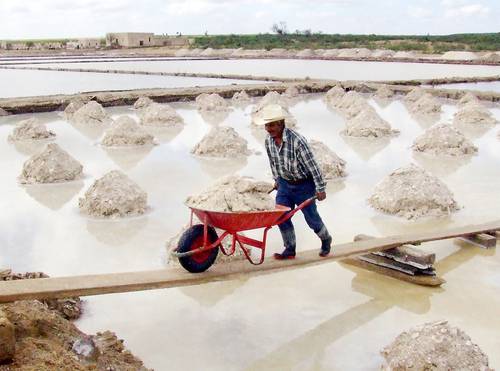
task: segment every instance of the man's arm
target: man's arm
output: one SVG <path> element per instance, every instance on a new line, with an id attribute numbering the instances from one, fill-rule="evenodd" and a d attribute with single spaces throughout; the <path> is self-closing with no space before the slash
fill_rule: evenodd
<path id="1" fill-rule="evenodd" d="M 278 175 L 275 162 L 274 157 L 271 152 L 270 147 L 268 141 L 268 139 L 266 139 L 265 143 L 266 151 L 268 156 L 269 162 L 274 180 L 277 181 Z"/>
<path id="2" fill-rule="evenodd" d="M 308 170 L 311 174 L 313 178 L 315 184 L 318 200 L 321 201 L 326 198 L 326 184 L 323 178 L 321 170 L 308 143 L 301 141 L 299 147 L 298 155 L 303 164 Z"/>

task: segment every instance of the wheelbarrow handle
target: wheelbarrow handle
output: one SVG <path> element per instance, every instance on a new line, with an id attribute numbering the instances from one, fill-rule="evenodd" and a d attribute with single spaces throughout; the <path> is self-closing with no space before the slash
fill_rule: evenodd
<path id="1" fill-rule="evenodd" d="M 312 197 L 307 199 L 300 204 L 292 210 L 284 214 L 276 223 L 276 224 L 280 224 L 286 221 L 291 218 L 294 214 L 308 206 L 314 202 L 317 198 L 316 194 L 315 196 Z"/>

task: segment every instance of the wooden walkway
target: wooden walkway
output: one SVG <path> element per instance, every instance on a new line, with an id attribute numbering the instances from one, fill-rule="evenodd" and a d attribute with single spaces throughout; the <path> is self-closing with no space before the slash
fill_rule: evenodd
<path id="1" fill-rule="evenodd" d="M 386 237 L 334 245 L 332 254 L 326 258 L 319 258 L 317 249 L 299 253 L 295 260 L 281 261 L 269 259 L 259 266 L 253 266 L 245 261 L 240 261 L 214 266 L 204 273 L 200 274 L 192 274 L 185 271 L 181 268 L 149 271 L 116 273 L 39 279 L 32 279 L 0 282 L 0 304 L 20 300 L 59 298 L 126 292 L 195 285 L 233 279 L 243 276 L 248 277 L 335 261 L 372 252 L 385 250 L 406 244 L 419 244 L 425 242 L 454 238 L 500 230 L 500 219 L 492 222 L 438 231 Z"/>

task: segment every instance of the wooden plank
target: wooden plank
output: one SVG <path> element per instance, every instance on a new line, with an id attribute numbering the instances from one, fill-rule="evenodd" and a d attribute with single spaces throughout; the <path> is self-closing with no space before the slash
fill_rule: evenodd
<path id="1" fill-rule="evenodd" d="M 426 286 L 436 287 L 441 285 L 446 282 L 443 278 L 436 276 L 429 276 L 425 275 L 419 276 L 414 276 L 403 273 L 396 270 L 380 266 L 361 260 L 357 258 L 349 258 L 341 260 L 343 264 L 344 263 L 361 268 L 380 274 L 411 283 Z"/>
<path id="2" fill-rule="evenodd" d="M 478 225 L 473 225 L 445 230 L 439 230 L 422 233 L 416 233 L 400 236 L 391 236 L 369 240 L 346 243 L 334 246 L 332 254 L 324 258 L 318 258 L 318 250 L 311 250 L 299 253 L 296 259 L 283 261 L 268 259 L 262 265 L 255 267 L 244 261 L 229 263 L 212 267 L 209 271 L 202 274 L 191 274 L 180 269 L 167 269 L 151 271 L 114 273 L 80 276 L 11 281 L 0 282 L 0 303 L 22 300 L 58 298 L 125 292 L 194 285 L 206 283 L 233 279 L 242 276 L 252 276 L 340 260 L 358 255 L 390 249 L 401 245 L 453 238 L 468 235 L 493 231 L 500 229 L 500 220 Z"/>
<path id="3" fill-rule="evenodd" d="M 374 253 L 370 254 L 363 255 L 356 257 L 356 258 L 372 264 L 373 264 L 396 270 L 406 274 L 416 276 L 423 275 L 427 275 L 436 276 L 434 268 L 430 267 L 431 268 L 422 269 L 402 263 L 396 261 L 386 257 L 377 255 Z"/>
<path id="4" fill-rule="evenodd" d="M 372 253 L 374 254 L 386 257 L 394 260 L 401 263 L 413 266 L 420 269 L 424 269 L 432 267 L 435 261 L 435 254 L 425 252 L 416 248 L 412 245 L 402 245 L 395 248 Z M 369 239 L 373 239 L 374 237 L 362 234 L 355 236 L 354 241 L 357 241 Z"/>
<path id="5" fill-rule="evenodd" d="M 500 237 L 500 231 L 490 231 L 492 232 L 488 232 L 486 233 L 497 238 L 497 241 Z"/>
<path id="6" fill-rule="evenodd" d="M 479 247 L 488 249 L 497 247 L 496 246 L 497 241 L 497 237 L 487 233 L 480 233 L 467 236 L 465 236 L 459 238 L 467 242 L 475 245 Z"/>

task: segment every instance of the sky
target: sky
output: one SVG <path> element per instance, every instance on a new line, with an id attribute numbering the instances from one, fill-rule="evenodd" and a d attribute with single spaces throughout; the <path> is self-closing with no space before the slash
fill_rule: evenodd
<path id="1" fill-rule="evenodd" d="M 270 32 L 274 23 L 285 22 L 289 31 L 310 29 L 314 32 L 352 34 L 441 34 L 487 32 L 500 32 L 500 0 L 299 0 L 90 0 L 0 0 L 0 39 L 25 39 L 102 37 L 108 32 L 153 32 L 157 34 L 198 34 L 263 33 Z"/>

